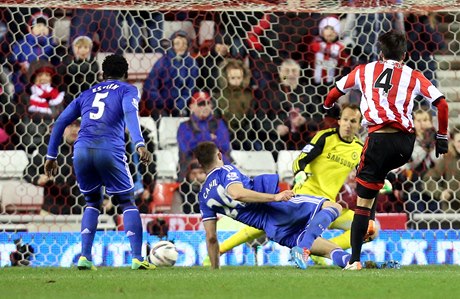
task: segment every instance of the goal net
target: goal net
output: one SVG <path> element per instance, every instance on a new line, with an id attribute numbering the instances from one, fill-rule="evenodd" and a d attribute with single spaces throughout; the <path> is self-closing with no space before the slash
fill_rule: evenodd
<path id="1" fill-rule="evenodd" d="M 80 225 L 85 202 L 79 191 L 72 168 L 72 147 L 80 125 L 77 121 L 66 129 L 58 160 L 60 167 L 54 181 L 48 181 L 43 172 L 43 163 L 50 132 L 57 116 L 80 93 L 101 80 L 101 63 L 111 53 L 123 54 L 129 62 L 128 81 L 139 88 L 141 125 L 148 149 L 154 153 L 155 161 L 149 166 L 141 165 L 127 134 L 126 149 L 135 187 L 136 203 L 141 212 L 145 231 L 145 247 L 161 239 L 174 240 L 180 252 L 178 266 L 200 265 L 207 252 L 196 194 L 204 172 L 189 154 L 198 140 L 214 140 L 224 152 L 225 156 L 250 176 L 265 173 L 279 173 L 281 188 L 290 188 L 293 178 L 291 162 L 319 130 L 337 126 L 338 110 L 326 111 L 322 109 L 324 97 L 335 81 L 357 65 L 379 59 L 375 41 L 380 33 L 392 29 L 405 30 L 409 41 L 406 63 L 424 74 L 444 93 L 449 104 L 450 153 L 442 159 L 435 158 L 433 134 L 437 125 L 435 109 L 420 98 L 414 110 L 418 135 L 417 145 L 409 164 L 389 174 L 387 183 L 378 196 L 377 215 L 382 231 L 378 239 L 364 246 L 363 258 L 377 260 L 396 259 L 405 264 L 460 264 L 458 235 L 460 202 L 460 137 L 458 73 L 460 69 L 458 29 L 460 25 L 457 1 L 440 0 L 434 1 L 194 1 L 47 1 L 47 9 L 39 8 L 36 1 L 7 1 L 0 4 L 0 243 L 0 266 L 10 265 L 10 253 L 18 251 L 16 263 L 29 259 L 36 266 L 73 266 L 80 253 Z M 129 245 L 123 231 L 123 220 L 116 202 L 107 196 L 103 203 L 93 254 L 95 265 L 128 266 Z M 289 250 L 265 239 L 255 243 L 241 245 L 222 257 L 222 263 L 232 265 L 289 265 Z M 345 207 L 353 208 L 355 197 L 352 177 L 343 188 L 338 199 Z M 218 221 L 221 240 L 240 227 L 235 223 L 223 219 Z M 205 111 L 214 116 L 203 127 L 194 121 L 194 115 Z M 340 103 L 359 104 L 360 94 L 351 94 L 340 98 Z M 337 235 L 338 231 L 325 232 L 325 238 Z M 41 84 L 49 84 L 45 91 L 36 87 Z M 364 140 L 366 131 L 360 130 L 359 137 Z M 187 127 L 188 131 L 178 131 L 180 126 Z"/>

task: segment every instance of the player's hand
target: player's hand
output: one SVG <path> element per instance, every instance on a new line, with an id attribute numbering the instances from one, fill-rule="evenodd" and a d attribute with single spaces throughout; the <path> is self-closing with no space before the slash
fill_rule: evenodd
<path id="1" fill-rule="evenodd" d="M 307 173 L 304 171 L 300 171 L 295 175 L 294 180 L 295 189 L 296 188 L 301 187 L 307 180 L 311 175 L 311 173 Z"/>
<path id="2" fill-rule="evenodd" d="M 285 190 L 275 195 L 274 200 L 274 201 L 278 202 L 283 201 L 287 201 L 293 197 L 294 196 L 294 192 L 291 190 Z"/>
<path id="3" fill-rule="evenodd" d="M 44 167 L 45 171 L 45 175 L 50 179 L 51 179 L 57 174 L 58 170 L 58 166 L 56 160 L 46 160 Z"/>
<path id="4" fill-rule="evenodd" d="M 436 140 L 435 153 L 437 158 L 441 155 L 442 155 L 448 152 L 448 139 L 447 135 L 439 134 L 440 133 L 436 134 Z"/>
<path id="5" fill-rule="evenodd" d="M 152 160 L 151 153 L 147 151 L 147 149 L 143 146 L 141 146 L 137 148 L 137 152 L 139 153 L 140 157 L 140 161 L 144 164 L 149 164 L 151 161 Z"/>

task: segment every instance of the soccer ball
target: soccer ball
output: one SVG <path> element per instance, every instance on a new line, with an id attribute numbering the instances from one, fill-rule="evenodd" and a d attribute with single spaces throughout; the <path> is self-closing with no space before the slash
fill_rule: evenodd
<path id="1" fill-rule="evenodd" d="M 175 245 L 168 241 L 160 241 L 155 244 L 151 247 L 150 254 L 149 253 L 150 262 L 159 267 L 173 266 L 177 260 L 178 256 L 178 252 Z"/>

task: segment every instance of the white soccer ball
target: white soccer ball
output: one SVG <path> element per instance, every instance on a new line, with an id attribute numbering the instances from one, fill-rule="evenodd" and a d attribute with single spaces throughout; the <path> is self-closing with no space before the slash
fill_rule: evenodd
<path id="1" fill-rule="evenodd" d="M 175 245 L 168 241 L 159 241 L 152 246 L 149 254 L 150 262 L 159 267 L 172 266 L 176 263 L 178 256 L 178 252 Z"/>

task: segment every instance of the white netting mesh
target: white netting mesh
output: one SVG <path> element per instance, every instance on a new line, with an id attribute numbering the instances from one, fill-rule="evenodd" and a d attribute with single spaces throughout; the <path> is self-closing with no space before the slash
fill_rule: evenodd
<path id="1" fill-rule="evenodd" d="M 202 129 L 191 126 L 191 133 L 178 136 L 177 129 L 182 122 L 188 123 L 190 113 L 187 102 L 198 91 L 206 91 L 213 99 L 216 121 L 208 123 L 208 129 L 228 151 L 227 155 L 235 160 L 247 173 L 278 172 L 286 189 L 292 181 L 289 163 L 318 130 L 336 125 L 337 110 L 327 114 L 320 108 L 326 93 L 336 79 L 358 64 L 377 59 L 375 41 L 380 32 L 393 28 L 404 29 L 409 37 L 408 64 L 420 70 L 445 93 L 450 109 L 450 130 L 458 132 L 460 104 L 458 81 L 460 43 L 457 34 L 460 25 L 457 1 L 375 1 L 355 6 L 348 1 L 209 1 L 157 1 L 153 3 L 138 1 L 49 1 L 47 9 L 38 9 L 35 1 L 3 1 L 0 5 L 0 62 L 3 70 L 0 74 L 1 133 L 0 138 L 0 231 L 5 232 L 0 240 L 1 264 L 6 265 L 6 254 L 16 246 L 11 242 L 18 237 L 35 244 L 38 264 L 70 265 L 78 250 L 78 233 L 84 201 L 78 190 L 72 170 L 71 146 L 78 124 L 67 130 L 68 142 L 60 147 L 60 172 L 53 185 L 44 179 L 42 166 L 50 128 L 56 116 L 77 94 L 100 79 L 100 64 L 108 53 L 123 53 L 130 63 L 129 81 L 139 87 L 142 94 L 141 124 L 150 150 L 155 154 L 156 162 L 146 168 L 138 163 L 135 156 L 130 155 L 131 168 L 136 185 L 137 203 L 144 216 L 145 230 L 154 231 L 151 218 L 164 218 L 172 231 L 187 231 L 174 233 L 185 256 L 178 264 L 188 265 L 198 263 L 205 251 L 201 232 L 186 232 L 201 229 L 196 198 L 197 185 L 183 179 L 202 175 L 184 152 L 195 145 L 187 142 Z M 452 134 L 452 152 L 447 163 L 435 168 L 431 130 L 425 129 L 412 162 L 388 178 L 393 186 L 379 196 L 378 213 L 395 213 L 379 215 L 384 228 L 453 229 L 460 226 L 456 214 L 460 208 L 459 172 L 457 135 Z M 380 242 L 367 245 L 375 255 L 385 253 L 404 257 L 407 235 L 420 241 L 417 248 L 433 246 L 434 239 L 444 239 L 443 248 L 456 237 L 450 231 L 440 231 L 436 237 L 424 232 L 409 231 L 381 236 Z M 107 232 L 99 237 L 96 250 L 102 264 L 120 265 L 122 259 L 102 256 L 102 252 L 113 242 L 126 242 L 116 233 L 122 226 L 113 203 L 107 197 L 100 227 Z M 49 68 L 55 89 L 49 89 L 45 97 L 50 104 L 50 111 L 33 108 L 33 84 L 40 68 Z M 327 17 L 339 35 L 339 42 L 325 53 L 318 39 L 322 20 Z M 184 35 L 189 54 L 180 59 L 164 62 L 175 37 Z M 287 263 L 274 244 L 263 246 L 264 261 L 270 263 Z M 78 61 L 73 45 L 77 39 L 80 45 L 89 45 L 90 58 Z M 357 103 L 360 95 L 352 94 L 340 101 Z M 222 121 L 228 126 L 228 139 L 220 129 Z M 236 255 L 226 258 L 228 263 L 240 263 Z M 293 120 L 298 115 L 302 116 L 302 124 L 296 126 Z M 247 151 L 251 153 L 252 166 L 245 160 Z M 433 111 L 422 102 L 421 107 L 431 115 Z M 428 263 L 443 262 L 429 255 Z M 164 71 L 176 63 L 176 70 Z M 239 248 L 250 254 L 249 247 Z M 178 213 L 172 217 L 161 213 Z M 127 144 L 128 153 L 133 145 Z"/>

